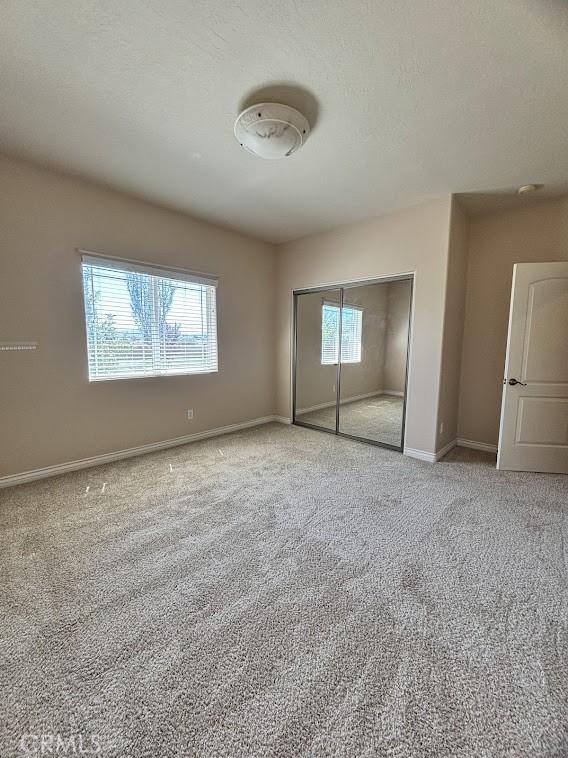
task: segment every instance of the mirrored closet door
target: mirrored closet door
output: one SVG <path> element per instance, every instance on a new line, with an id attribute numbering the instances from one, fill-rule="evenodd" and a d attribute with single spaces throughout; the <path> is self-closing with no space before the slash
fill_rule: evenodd
<path id="1" fill-rule="evenodd" d="M 335 432 L 337 427 L 337 396 L 338 366 L 336 346 L 339 335 L 340 317 L 341 289 L 322 292 L 311 292 L 297 296 L 295 309 L 296 313 L 295 404 L 295 419 L 300 423 Z"/>
<path id="2" fill-rule="evenodd" d="M 295 293 L 294 423 L 316 428 L 399 450 L 403 447 L 407 369 L 412 287 L 411 276 Z"/>

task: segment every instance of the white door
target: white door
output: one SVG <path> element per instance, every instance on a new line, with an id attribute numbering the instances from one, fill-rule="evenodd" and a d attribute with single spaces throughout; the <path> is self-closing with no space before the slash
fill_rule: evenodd
<path id="1" fill-rule="evenodd" d="M 503 393 L 497 467 L 501 469 L 524 471 L 568 473 L 568 262 L 551 263 L 527 263 L 514 265 Z"/>

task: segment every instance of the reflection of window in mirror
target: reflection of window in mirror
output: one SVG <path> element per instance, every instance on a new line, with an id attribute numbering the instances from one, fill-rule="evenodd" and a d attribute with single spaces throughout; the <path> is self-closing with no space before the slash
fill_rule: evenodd
<path id="1" fill-rule="evenodd" d="M 363 310 L 355 306 L 344 306 L 341 328 L 341 363 L 356 363 L 361 362 L 362 320 Z M 336 303 L 322 302 L 322 327 L 321 360 L 322 365 L 337 364 L 339 352 L 340 314 L 340 308 Z"/>

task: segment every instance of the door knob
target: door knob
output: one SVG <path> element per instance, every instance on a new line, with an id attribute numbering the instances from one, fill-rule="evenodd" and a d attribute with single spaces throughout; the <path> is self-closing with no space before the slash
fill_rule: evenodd
<path id="1" fill-rule="evenodd" d="M 512 379 L 509 379 L 508 384 L 511 386 L 519 385 L 523 386 L 527 386 L 526 383 L 521 382 L 514 378 L 510 378 Z"/>

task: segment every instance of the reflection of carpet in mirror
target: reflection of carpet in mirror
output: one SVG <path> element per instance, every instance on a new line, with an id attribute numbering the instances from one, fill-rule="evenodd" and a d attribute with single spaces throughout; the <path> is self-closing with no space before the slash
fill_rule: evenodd
<path id="1" fill-rule="evenodd" d="M 403 408 L 403 397 L 383 394 L 342 404 L 340 408 L 340 432 L 396 446 L 400 446 Z M 303 413 L 297 413 L 296 417 L 298 421 L 320 426 L 329 429 L 335 429 L 335 405 Z"/>

